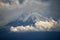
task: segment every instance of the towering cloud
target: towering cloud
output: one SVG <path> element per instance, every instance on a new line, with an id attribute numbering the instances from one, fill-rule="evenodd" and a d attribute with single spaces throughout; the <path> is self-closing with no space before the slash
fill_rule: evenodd
<path id="1" fill-rule="evenodd" d="M 52 18 L 56 18 L 58 16 L 59 17 L 58 13 L 59 14 L 60 11 L 59 10 L 59 6 L 58 6 L 59 5 L 59 1 L 56 0 L 54 1 L 54 0 L 0 0 L 0 26 L 2 26 L 7 24 L 13 21 L 17 20 L 17 21 L 23 21 L 23 22 L 26 22 L 27 20 L 31 20 L 29 18 L 31 18 L 34 22 L 37 22 L 34 24 L 35 26 L 32 26 L 32 25 L 30 26 L 31 25 L 23 26 L 23 23 L 22 26 L 17 26 L 17 27 L 14 27 L 12 26 L 10 29 L 11 31 L 20 31 L 21 30 L 21 31 L 30 31 L 30 30 L 32 31 L 35 30 L 35 31 L 40 31 L 40 30 L 50 30 L 50 29 L 56 28 L 57 26 L 59 27 L 60 26 L 59 24 L 60 23 L 52 19 L 49 19 L 45 17 L 49 17 L 49 18 L 52 17 Z M 56 27 L 53 26 L 56 26 Z M 55 4 L 55 3 L 57 3 Z M 52 14 L 50 15 L 50 14 Z M 54 16 L 54 15 L 56 15 Z M 57 19 L 57 20 L 59 20 Z M 57 2 L 56 1 L 57 1 Z M 57 29 L 56 29 L 57 30 Z"/>
<path id="2" fill-rule="evenodd" d="M 59 25 L 60 26 L 59 24 L 60 24 L 60 23 L 58 23 L 57 21 L 53 20 L 54 19 L 46 20 L 46 21 L 41 21 L 39 20 L 39 21 L 36 21 L 35 26 L 32 26 L 32 25 L 27 25 L 27 26 L 17 26 L 17 27 L 13 27 L 12 25 L 10 29 L 11 32 L 29 32 L 29 31 L 57 31 L 57 30 L 52 30 L 51 28 L 54 28 L 55 29 L 55 27 L 58 27 L 57 25 Z M 57 29 L 57 28 L 56 29 Z M 60 28 L 59 28 L 60 29 Z"/>

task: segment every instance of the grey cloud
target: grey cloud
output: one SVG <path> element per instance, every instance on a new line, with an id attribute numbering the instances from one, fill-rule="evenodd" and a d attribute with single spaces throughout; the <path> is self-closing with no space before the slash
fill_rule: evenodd
<path id="1" fill-rule="evenodd" d="M 34 15 L 36 12 L 37 15 L 40 14 L 38 15 L 43 14 L 46 12 L 47 14 L 49 3 L 35 2 L 37 1 L 31 0 L 26 0 L 24 4 L 21 6 L 20 4 L 17 8 L 13 9 L 15 7 L 12 5 L 10 5 L 13 6 L 11 10 L 9 9 L 2 14 L 2 18 L 3 16 L 4 20 L 0 21 L 7 24 L 8 23 L 12 21 L 17 20 L 15 19 L 25 21 L 26 20 L 30 17 Z M 27 18 L 27 15 L 31 15 L 29 16 Z M 18 2 L 17 0 L 16 1 L 12 0 L 15 2 L 17 1 Z M 20 15 L 24 15 L 24 17 L 22 16 Z M 6 5 L 5 3 L 4 5 Z M 20 18 L 18 19 L 16 18 Z M 8 7 L 8 6 L 7 5 L 7 7 Z M 2 12 L 1 11 L 1 13 L 2 13 Z M 5 14 L 5 12 L 6 12 L 6 13 Z M 23 19 L 21 19 L 21 18 L 22 18 Z M 26 18 L 26 19 L 25 20 L 25 18 Z M 0 24 L 1 24 L 1 23 L 0 22 Z M 10 6 L 9 6 L 9 7 L 10 7 Z"/>
<path id="2" fill-rule="evenodd" d="M 22 4 L 23 4 L 25 0 L 19 0 L 19 3 Z"/>
<path id="3" fill-rule="evenodd" d="M 58 20 L 56 25 L 53 25 L 55 26 L 50 29 L 53 31 L 60 31 L 60 20 Z"/>
<path id="4" fill-rule="evenodd" d="M 51 0 L 50 10 L 51 12 L 50 11 L 50 16 L 56 18 L 54 19 L 59 19 L 60 15 L 60 0 Z"/>
<path id="5" fill-rule="evenodd" d="M 59 25 L 60 23 L 57 22 L 58 22 L 52 19 L 50 19 L 45 21 L 37 20 L 36 23 L 34 24 L 35 26 L 32 26 L 32 25 L 27 25 L 27 26 L 17 26 L 17 27 L 11 26 L 10 30 L 11 32 L 27 32 L 27 31 L 29 32 L 29 31 L 57 31 L 57 30 L 60 31 L 59 29 L 60 29 L 60 27 L 59 27 L 60 25 Z M 52 27 L 54 30 L 51 30 Z M 55 27 L 57 28 L 55 29 Z M 59 29 L 58 29 L 59 28 Z"/>
<path id="6" fill-rule="evenodd" d="M 23 3 L 23 0 L 22 3 L 23 3 L 23 5 L 21 5 L 19 4 L 19 1 L 21 2 L 21 0 L 10 0 L 6 2 L 6 0 L 0 0 L 0 14 L 1 16 L 0 16 L 0 25 L 5 25 L 8 24 L 10 22 L 15 20 L 19 20 L 20 21 L 22 20 L 22 21 L 25 21 L 28 20 L 30 16 L 33 19 L 33 21 L 35 21 L 34 18 L 36 18 L 36 20 L 40 20 L 40 21 L 43 20 L 44 23 L 46 23 L 44 21 L 46 21 L 47 18 L 45 16 L 47 16 L 48 17 L 50 15 L 51 18 L 53 15 L 52 14 L 54 14 L 55 15 L 57 13 L 57 14 L 60 14 L 58 12 L 60 12 L 58 9 L 59 9 L 59 6 L 57 4 L 59 4 L 59 2 L 58 3 L 56 3 L 56 0 L 54 1 L 51 0 L 51 1 L 48 2 L 41 2 L 41 1 L 37 1 L 37 0 L 25 0 L 24 3 Z M 56 7 L 57 7 L 57 10 L 53 10 L 56 9 Z M 50 26 L 49 22 L 47 21 Z M 59 23 L 56 24 L 57 26 Z M 55 8 L 53 8 L 54 6 Z M 59 11 L 57 12 L 57 10 Z M 59 26 L 57 28 L 58 29 Z M 56 6 L 55 3 L 56 3 Z M 43 15 L 43 16 L 40 16 Z M 25 27 L 22 27 L 25 28 Z M 46 15 L 44 16 L 44 15 Z M 53 3 L 54 3 L 54 4 Z M 57 6 L 58 6 L 58 7 Z M 50 15 L 51 14 L 51 15 Z M 22 15 L 23 15 L 23 16 Z M 52 15 L 52 16 L 51 15 Z M 24 16 L 24 17 L 23 17 Z M 29 26 L 30 27 L 30 26 Z M 28 28 L 28 27 L 27 27 Z M 55 28 L 55 27 L 54 28 Z"/>
<path id="7" fill-rule="evenodd" d="M 0 9 L 11 9 L 15 8 L 19 5 L 19 1 L 17 0 L 0 0 Z"/>

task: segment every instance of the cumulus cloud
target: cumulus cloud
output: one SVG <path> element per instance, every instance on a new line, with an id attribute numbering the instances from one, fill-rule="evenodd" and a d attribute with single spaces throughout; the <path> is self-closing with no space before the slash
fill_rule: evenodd
<path id="1" fill-rule="evenodd" d="M 58 21 L 56 21 L 52 19 L 44 21 L 42 21 L 38 20 L 40 21 L 36 21 L 35 26 L 30 25 L 24 26 L 19 26 L 15 27 L 11 26 L 10 31 L 15 32 L 21 32 L 34 31 L 50 31 L 51 29 L 51 28 L 55 28 L 55 25 L 59 24 L 56 22 Z M 57 27 L 57 26 L 56 25 L 56 27 Z M 53 31 L 54 30 L 52 30 L 52 31 Z M 59 25 L 59 26 L 60 26 L 60 25 Z"/>

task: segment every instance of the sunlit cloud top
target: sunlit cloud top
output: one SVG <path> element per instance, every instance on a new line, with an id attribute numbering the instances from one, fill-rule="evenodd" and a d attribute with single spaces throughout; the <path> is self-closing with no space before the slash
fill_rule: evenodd
<path id="1" fill-rule="evenodd" d="M 37 31 L 37 32 L 42 31 L 59 31 L 59 29 L 55 27 L 58 27 L 60 26 L 60 25 L 59 24 L 60 24 L 60 23 L 58 23 L 58 22 L 52 19 L 44 21 L 36 21 L 35 26 L 30 25 L 24 26 L 16 26 L 18 27 L 11 26 L 10 31 L 13 32 L 26 32 Z M 57 29 L 55 30 L 52 29 Z M 58 25 L 59 25 L 59 26 L 56 26 Z"/>

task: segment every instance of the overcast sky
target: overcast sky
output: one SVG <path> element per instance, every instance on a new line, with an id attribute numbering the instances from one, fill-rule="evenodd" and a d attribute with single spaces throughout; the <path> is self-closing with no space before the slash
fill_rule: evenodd
<path id="1" fill-rule="evenodd" d="M 60 24 L 59 26 L 60 22 L 60 18 L 59 20 L 60 16 L 60 7 L 59 3 L 60 5 L 60 0 L 0 0 L 0 26 L 6 25 L 7 24 L 13 21 L 18 20 L 25 22 L 26 21 L 31 17 L 36 23 L 34 24 L 36 27 L 36 28 L 32 26 L 28 25 L 24 27 L 22 23 L 22 26 L 17 26 L 15 30 L 15 28 L 11 26 L 10 30 L 13 31 L 20 31 L 22 28 L 22 32 L 24 30 L 28 31 L 26 30 L 33 30 L 40 31 L 40 28 L 42 30 L 46 30 L 48 28 L 48 31 L 51 27 L 56 29 L 57 30 L 56 28 L 60 28 Z M 41 27 L 41 28 L 37 26 L 44 26 L 43 28 Z M 38 23 L 40 25 L 35 25 Z M 59 27 L 54 27 L 54 26 L 58 26 Z M 33 19 L 36 18 L 36 20 Z M 46 29 L 44 29 L 45 27 Z M 42 19 L 41 20 L 41 18 L 42 18 Z M 57 20 L 57 21 L 56 22 L 56 20 Z M 41 22 L 40 23 L 40 21 L 41 21 Z M 45 25 L 45 23 L 46 23 L 46 24 Z M 43 24 L 44 25 L 42 25 L 42 24 Z M 39 28 L 39 29 L 38 30 L 38 28 Z"/>

